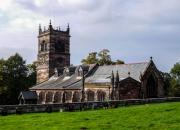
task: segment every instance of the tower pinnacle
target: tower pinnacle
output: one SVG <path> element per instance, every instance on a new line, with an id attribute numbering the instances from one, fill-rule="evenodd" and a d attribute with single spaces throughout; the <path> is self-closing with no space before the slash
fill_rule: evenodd
<path id="1" fill-rule="evenodd" d="M 51 20 L 50 18 L 49 29 L 51 31 L 53 27 L 52 28 Z"/>
<path id="2" fill-rule="evenodd" d="M 42 32 L 41 25 L 40 23 L 39 26 L 39 34 Z"/>
<path id="3" fill-rule="evenodd" d="M 51 25 L 51 18 L 50 21 L 49 25 Z"/>
<path id="4" fill-rule="evenodd" d="M 70 31 L 69 22 L 67 28 L 67 33 L 69 34 Z"/>

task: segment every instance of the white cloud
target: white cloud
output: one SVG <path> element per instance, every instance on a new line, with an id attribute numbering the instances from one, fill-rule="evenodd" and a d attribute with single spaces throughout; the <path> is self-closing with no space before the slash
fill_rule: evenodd
<path id="1" fill-rule="evenodd" d="M 5 10 L 9 8 L 10 7 L 11 7 L 12 2 L 13 4 L 12 0 L 0 0 L 0 8 L 1 10 Z"/>
<path id="2" fill-rule="evenodd" d="M 97 51 L 103 48 L 109 48 L 114 56 L 115 57 L 122 56 L 126 62 L 137 59 L 142 60 L 150 56 L 158 57 L 163 65 L 165 60 L 164 56 L 168 52 L 170 65 L 175 62 L 175 58 L 171 61 L 171 56 L 176 57 L 180 55 L 179 51 L 180 47 L 179 43 L 180 25 L 180 19 L 179 15 L 180 9 L 180 0 L 110 0 L 38 0 L 29 1 L 25 0 L 0 0 L 0 35 L 1 39 L 0 43 L 0 47 L 9 46 L 20 48 L 24 48 L 28 46 L 32 50 L 37 47 L 36 43 L 37 41 L 36 37 L 38 24 L 47 25 L 50 18 L 53 18 L 53 23 L 64 26 L 62 28 L 66 27 L 67 23 L 70 23 L 72 39 L 71 40 L 71 50 L 73 63 L 78 63 L 90 50 Z M 80 46 L 82 51 L 77 52 L 77 46 Z M 27 36 L 29 33 L 34 35 Z M 2 45 L 2 43 L 6 43 L 6 45 Z M 8 39 L 10 37 L 13 39 Z"/>
<path id="3" fill-rule="evenodd" d="M 95 1 L 93 0 L 89 1 L 91 0 L 58 0 L 59 3 L 61 7 L 66 7 L 64 8 L 69 7 L 74 7 L 78 9 L 80 7 L 86 6 L 86 7 L 91 5 L 94 4 Z"/>
<path id="4" fill-rule="evenodd" d="M 34 4 L 39 7 L 40 7 L 44 6 L 48 4 L 48 0 L 34 0 Z"/>
<path id="5" fill-rule="evenodd" d="M 39 23 L 45 23 L 47 19 L 47 17 L 40 14 L 38 14 L 32 10 L 27 10 L 17 3 L 11 0 L 1 0 L 2 4 L 0 4 L 1 14 L 2 15 L 5 17 L 3 18 L 8 20 L 4 22 L 3 25 L 1 24 L 1 30 L 9 32 L 18 31 L 23 31 L 29 29 L 33 30 Z M 1 22 L 2 22 L 1 20 L 0 24 Z"/>
<path id="6" fill-rule="evenodd" d="M 105 5 L 103 4 L 105 3 L 109 0 L 57 0 L 61 9 L 59 10 L 62 10 L 68 13 L 73 13 L 77 12 L 88 11 L 90 13 L 96 11 L 101 5 Z"/>

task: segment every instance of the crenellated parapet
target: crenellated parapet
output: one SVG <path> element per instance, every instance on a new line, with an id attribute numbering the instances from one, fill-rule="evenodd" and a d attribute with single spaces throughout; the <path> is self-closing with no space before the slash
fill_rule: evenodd
<path id="1" fill-rule="evenodd" d="M 51 20 L 47 29 L 45 26 L 43 30 L 39 24 L 38 46 L 38 54 L 36 63 L 37 67 L 37 83 L 39 83 L 43 82 L 47 80 L 53 75 L 54 75 L 54 70 L 55 68 L 60 69 L 70 66 L 70 30 L 69 23 L 66 30 L 64 31 L 60 29 L 60 27 L 55 28 L 51 23 Z"/>
<path id="2" fill-rule="evenodd" d="M 41 24 L 39 24 L 39 35 L 42 35 L 51 33 L 55 34 L 56 33 L 63 34 L 68 35 L 66 34 L 70 34 L 70 28 L 68 23 L 66 30 L 63 30 L 59 27 L 61 26 L 53 27 L 53 26 L 51 22 L 51 19 L 50 22 L 47 28 L 46 27 L 45 25 L 42 29 Z"/>

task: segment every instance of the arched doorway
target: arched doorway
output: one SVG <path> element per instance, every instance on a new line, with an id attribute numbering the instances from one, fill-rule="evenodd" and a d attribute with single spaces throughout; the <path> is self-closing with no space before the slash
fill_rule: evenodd
<path id="1" fill-rule="evenodd" d="M 45 92 L 40 92 L 39 95 L 39 101 L 37 102 L 41 103 L 45 101 Z"/>
<path id="2" fill-rule="evenodd" d="M 73 102 L 80 102 L 80 92 L 75 91 L 73 95 L 72 103 Z"/>
<path id="3" fill-rule="evenodd" d="M 146 84 L 147 88 L 146 86 L 147 92 L 146 90 L 147 94 L 147 98 L 156 98 L 157 96 L 157 84 L 154 76 L 152 75 L 151 74 L 147 80 L 147 86 Z"/>
<path id="4" fill-rule="evenodd" d="M 64 91 L 62 97 L 62 103 L 65 103 L 66 101 L 66 91 Z"/>
<path id="5" fill-rule="evenodd" d="M 97 100 L 100 101 L 104 101 L 105 99 L 106 93 L 105 92 L 100 90 L 100 91 L 97 92 Z"/>
<path id="6" fill-rule="evenodd" d="M 54 96 L 54 103 L 61 103 L 61 92 L 56 92 Z"/>
<path id="7" fill-rule="evenodd" d="M 62 97 L 62 103 L 65 103 L 72 102 L 71 98 L 72 96 L 72 92 L 70 91 L 64 91 Z"/>
<path id="8" fill-rule="evenodd" d="M 88 90 L 87 93 L 87 101 L 94 101 L 94 95 L 95 97 L 94 91 Z"/>
<path id="9" fill-rule="evenodd" d="M 53 97 L 53 93 L 51 92 L 47 92 L 46 97 L 46 103 L 48 103 L 52 102 Z"/>

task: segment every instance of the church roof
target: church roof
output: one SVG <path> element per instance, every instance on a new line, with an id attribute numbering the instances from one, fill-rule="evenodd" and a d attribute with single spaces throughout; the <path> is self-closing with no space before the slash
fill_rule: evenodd
<path id="1" fill-rule="evenodd" d="M 54 77 L 52 77 L 48 80 L 35 86 L 29 89 L 32 89 L 30 90 L 35 89 L 81 89 L 82 85 L 81 86 L 82 82 L 82 80 L 81 82 L 82 77 L 78 76 L 78 69 L 81 67 L 86 73 L 86 74 L 92 70 L 95 65 L 79 65 L 81 66 L 73 67 L 69 67 L 64 70 L 64 74 L 58 77 L 52 76 Z M 66 70 L 68 70 L 68 74 L 67 76 Z M 73 74 L 72 72 L 73 69 Z M 74 69 L 75 68 L 77 69 Z"/>
<path id="2" fill-rule="evenodd" d="M 75 67 L 77 69 L 70 67 L 69 70 L 73 70 L 73 73 L 69 74 L 71 75 L 66 75 L 66 70 L 64 70 L 64 74 L 58 77 L 52 76 L 49 80 L 35 86 L 31 88 L 32 90 L 37 89 L 81 89 L 82 87 L 82 77 L 79 77 L 78 72 L 78 70 L 81 66 L 85 72 L 86 70 L 87 72 L 85 75 L 85 83 L 97 83 L 95 84 L 102 83 L 100 84 L 107 83 L 111 83 L 111 78 L 112 70 L 115 74 L 118 70 L 120 80 L 126 79 L 126 78 L 130 76 L 132 78 L 140 82 L 140 77 L 146 70 L 150 63 L 151 62 L 142 62 L 140 63 L 125 64 L 117 65 L 106 65 L 102 66 L 94 65 L 82 65 Z"/>
<path id="3" fill-rule="evenodd" d="M 26 100 L 34 100 L 35 99 L 36 101 L 38 97 L 36 92 L 34 91 L 22 91 L 19 96 L 19 99 L 21 97 Z"/>
<path id="4" fill-rule="evenodd" d="M 121 80 L 122 80 L 128 77 L 129 77 L 129 73 L 128 75 L 129 72 L 131 77 L 140 82 L 140 75 L 144 73 L 147 68 L 149 64 L 149 62 L 142 62 L 140 63 L 125 64 L 117 65 L 109 65 L 99 66 L 97 70 L 88 77 L 86 79 L 86 83 L 109 83 L 111 82 L 111 78 L 112 70 L 114 73 L 118 72 L 119 74 L 120 81 Z"/>

